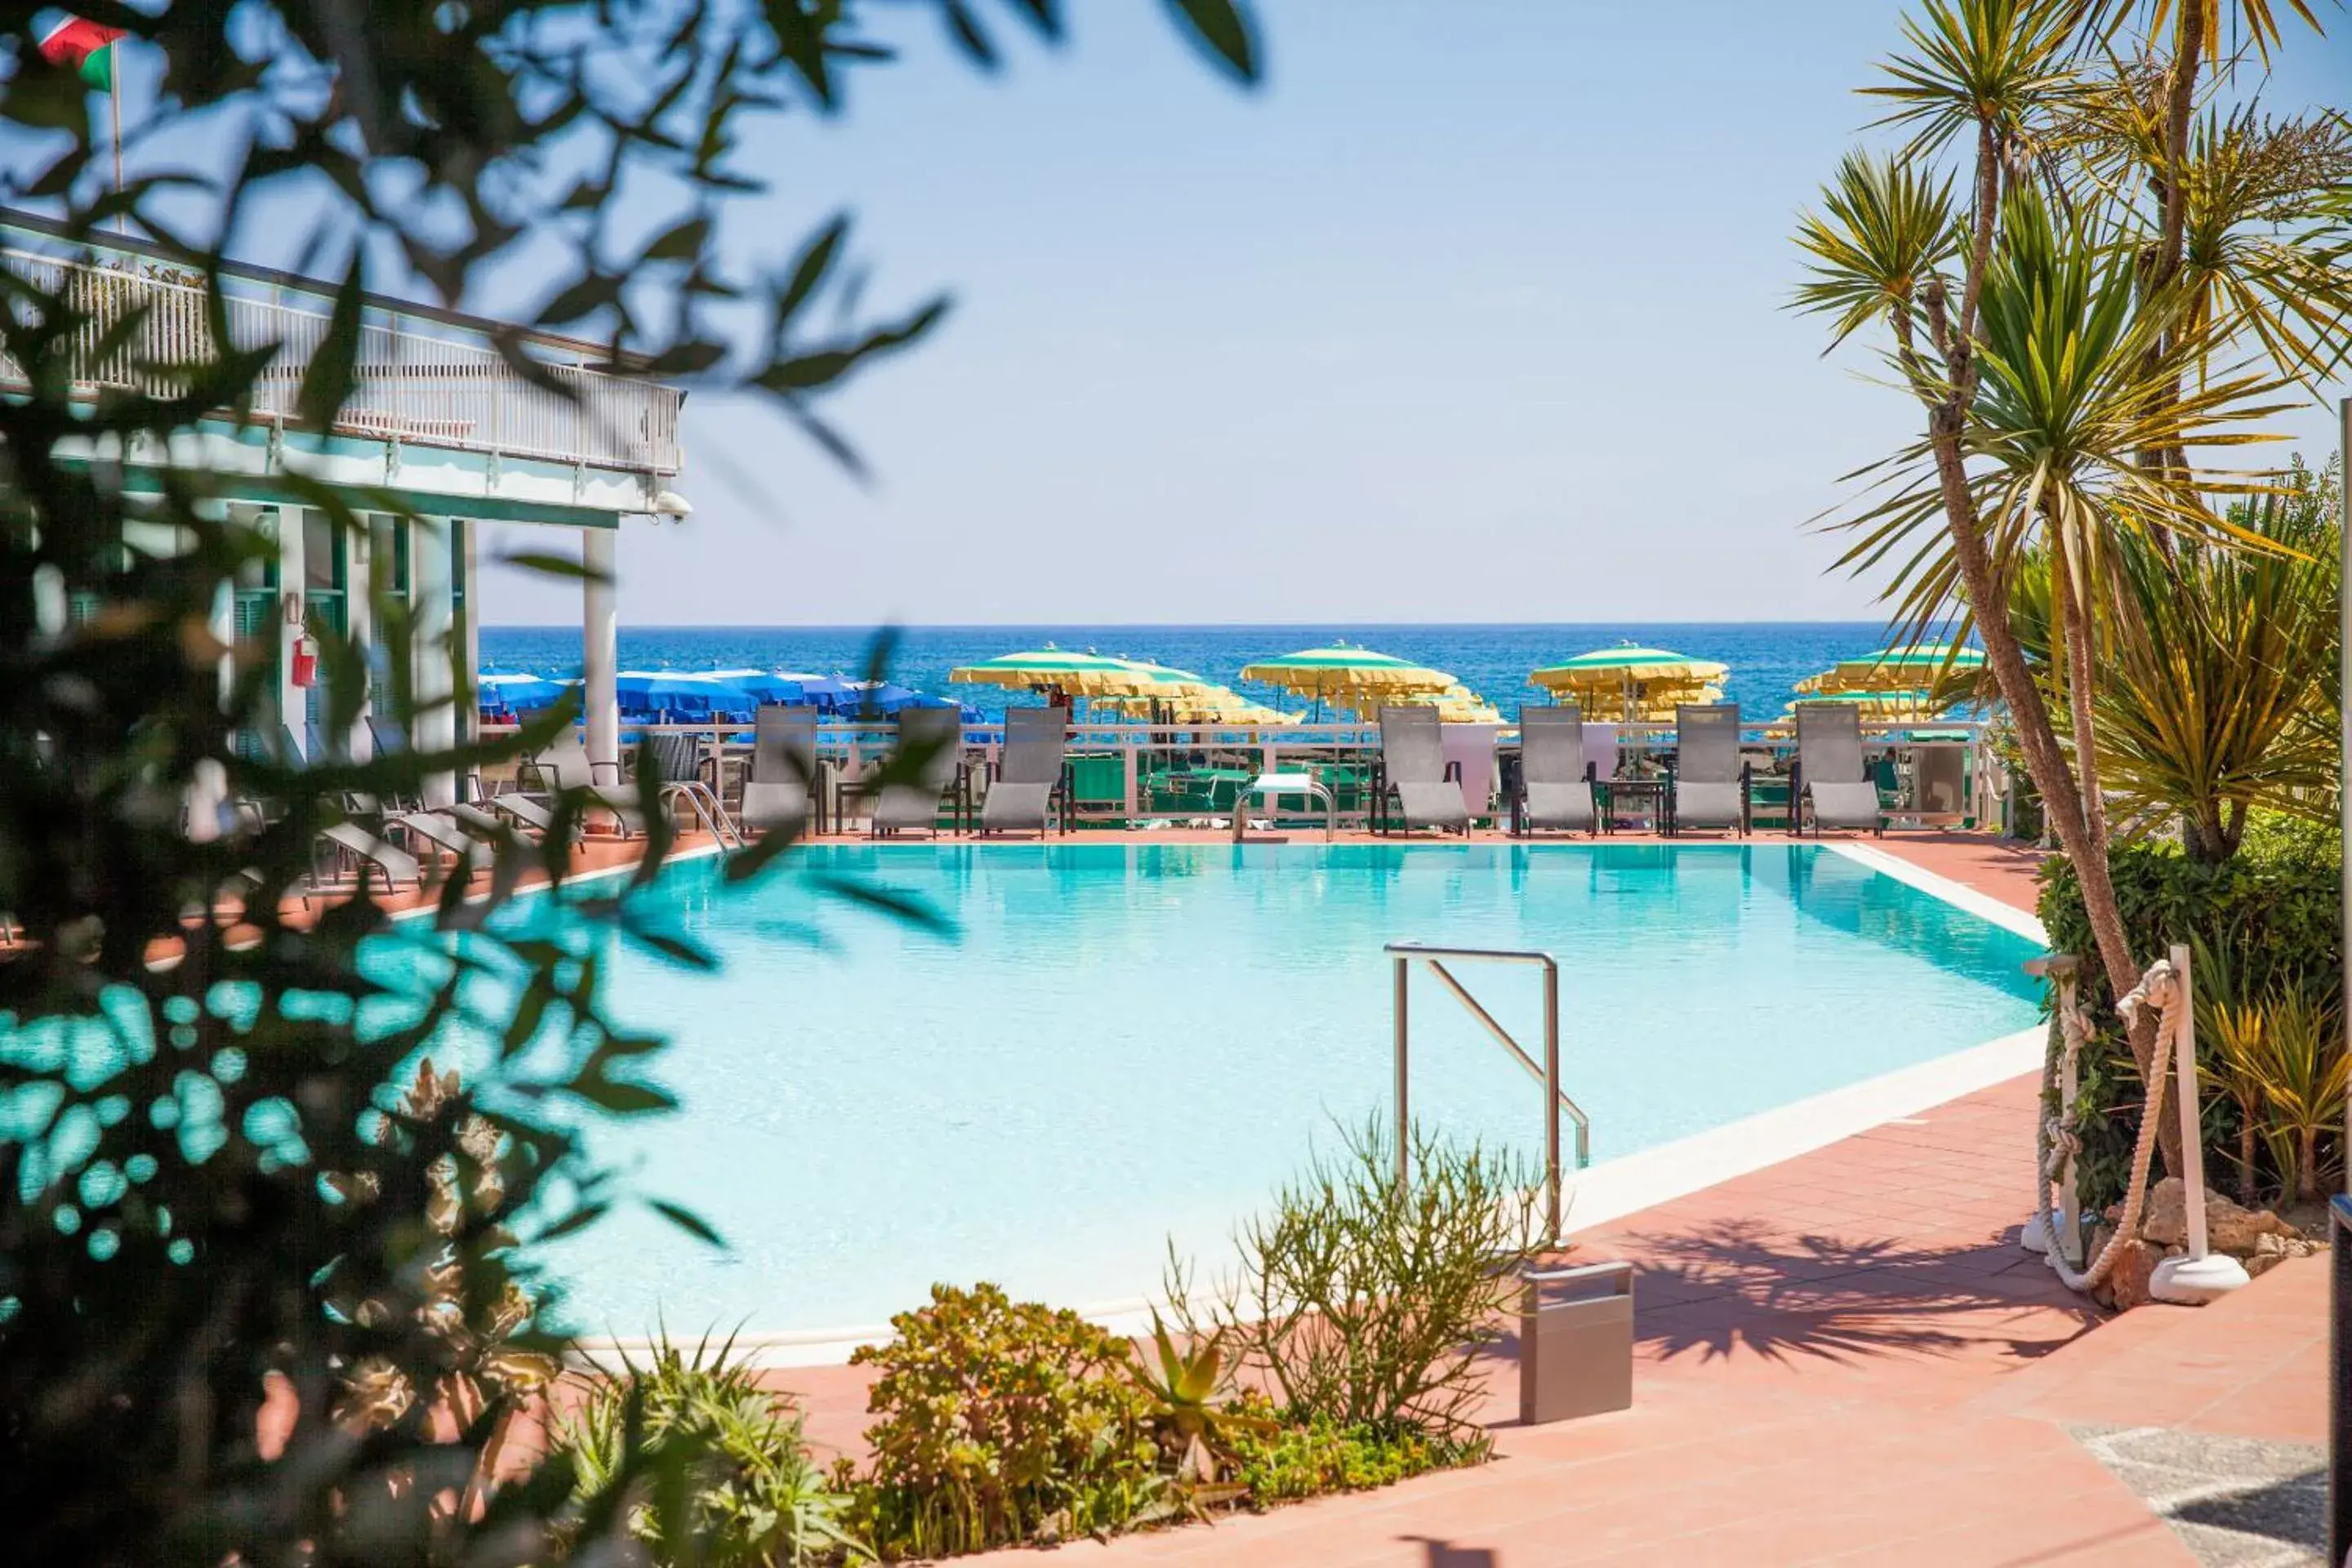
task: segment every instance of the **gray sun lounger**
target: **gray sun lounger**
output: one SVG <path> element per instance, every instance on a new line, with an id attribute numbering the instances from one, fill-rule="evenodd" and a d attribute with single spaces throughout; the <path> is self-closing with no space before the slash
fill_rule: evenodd
<path id="1" fill-rule="evenodd" d="M 394 847 L 355 824 L 343 823 L 320 830 L 319 840 L 355 858 L 359 861 L 374 865 L 382 871 L 390 889 L 396 891 L 403 882 L 414 887 L 422 885 L 421 868 L 416 859 L 405 851 Z"/>
<path id="2" fill-rule="evenodd" d="M 954 781 L 961 756 L 961 719 L 958 710 L 947 708 L 909 708 L 896 714 L 898 736 L 894 761 L 921 754 L 916 780 L 887 784 L 876 794 L 871 831 L 876 837 L 901 832 L 936 832 L 941 797 Z"/>
<path id="3" fill-rule="evenodd" d="M 1066 713 L 1059 707 L 1009 708 L 1005 716 L 1005 741 L 981 813 L 979 834 L 1022 831 L 1045 836 L 1055 795 L 1062 786 L 1066 740 Z"/>
<path id="4" fill-rule="evenodd" d="M 1385 826 L 1391 800 L 1394 802 L 1406 831 L 1428 828 L 1468 834 L 1471 818 L 1457 775 L 1444 761 L 1441 721 L 1433 707 L 1381 707 L 1379 715 L 1381 741 L 1379 809 Z"/>
<path id="5" fill-rule="evenodd" d="M 1574 705 L 1522 707 L 1520 711 L 1521 753 L 1518 824 L 1520 833 L 1581 830 L 1597 836 L 1599 825 L 1591 768 L 1585 756 L 1580 710 Z"/>
<path id="6" fill-rule="evenodd" d="M 529 762 L 552 791 L 583 791 L 598 805 L 618 817 L 624 837 L 644 833 L 644 816 L 635 792 L 625 787 L 603 785 L 594 779 L 594 766 L 584 749 L 576 742 L 564 742 L 551 747 Z M 493 796 L 490 804 L 544 833 L 552 824 L 552 811 L 546 803 L 509 796 Z"/>
<path id="7" fill-rule="evenodd" d="M 1884 833 L 1884 821 L 1876 783 L 1870 776 L 1863 748 L 1860 714 L 1853 705 L 1841 703 L 1801 703 L 1796 710 L 1798 756 L 1792 778 L 1790 832 L 1799 832 L 1809 816 L 1816 836 L 1823 828 Z"/>
<path id="8" fill-rule="evenodd" d="M 756 711 L 754 746 L 738 812 L 742 827 L 759 832 L 782 828 L 796 836 L 807 833 L 819 779 L 817 753 L 817 715 L 811 708 L 763 704 Z"/>
<path id="9" fill-rule="evenodd" d="M 488 866 L 496 854 L 490 845 L 465 831 L 457 815 L 421 811 L 413 811 L 396 814 L 389 823 L 409 836 L 413 844 L 420 839 L 451 854 L 469 871 Z"/>
<path id="10" fill-rule="evenodd" d="M 1674 828 L 1676 834 L 1688 827 L 1717 828 L 1745 835 L 1748 830 L 1750 773 L 1740 752 L 1740 711 L 1738 704 L 1680 705 L 1677 710 L 1677 762 L 1673 782 Z"/>

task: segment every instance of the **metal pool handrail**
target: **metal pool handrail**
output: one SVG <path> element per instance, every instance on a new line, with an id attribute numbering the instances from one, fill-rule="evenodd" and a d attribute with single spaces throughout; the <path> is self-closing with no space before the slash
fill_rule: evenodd
<path id="1" fill-rule="evenodd" d="M 1393 1079 L 1396 1178 L 1401 1186 L 1409 1176 L 1410 971 L 1414 961 L 1424 963 L 1457 1000 L 1545 1089 L 1546 1239 L 1557 1242 L 1562 1234 L 1560 1113 L 1564 1109 L 1576 1127 L 1576 1166 L 1581 1170 L 1590 1164 L 1590 1119 L 1560 1086 L 1559 967 L 1551 955 L 1541 951 L 1436 945 L 1404 940 L 1384 945 L 1392 961 Z M 1543 974 L 1544 1061 L 1541 1067 L 1445 967 L 1444 960 L 1508 963 L 1538 965 Z"/>

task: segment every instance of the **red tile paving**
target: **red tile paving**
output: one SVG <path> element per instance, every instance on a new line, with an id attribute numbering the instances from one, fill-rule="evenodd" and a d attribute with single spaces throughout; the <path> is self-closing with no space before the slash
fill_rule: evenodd
<path id="1" fill-rule="evenodd" d="M 1637 1263 L 1636 1402 L 1629 1412 L 1540 1428 L 1517 1426 L 1511 1364 L 1501 1357 L 1489 1382 L 1496 1462 L 1379 1491 L 1064 1551 L 1080 1563 L 1187 1563 L 1495 1568 L 1560 1563 L 2189 1564 L 2188 1550 L 2064 1431 L 2064 1423 L 2187 1426 L 2221 1433 L 2309 1441 L 2320 1431 L 2325 1282 L 2321 1259 L 2288 1264 L 2209 1310 L 2148 1307 L 2107 1324 L 2014 1242 L 2030 1191 L 2034 1083 L 2021 1078 L 1624 1219 L 1578 1239 L 1587 1257 L 1624 1257 Z M 2032 907 L 2036 855 L 1966 835 L 1886 838 L 1886 850 L 2022 908 Z M 777 1374 L 807 1398 L 814 1435 L 855 1448 L 865 1380 L 850 1368 L 815 1368 Z"/>

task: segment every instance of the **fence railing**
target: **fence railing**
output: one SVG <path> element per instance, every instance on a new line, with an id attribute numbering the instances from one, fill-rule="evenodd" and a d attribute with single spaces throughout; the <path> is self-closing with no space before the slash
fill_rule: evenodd
<path id="1" fill-rule="evenodd" d="M 1308 773 L 1330 785 L 1338 819 L 1360 825 L 1375 812 L 1369 784 L 1380 755 L 1378 727 L 1353 722 L 1263 726 L 1159 725 L 1079 722 L 1071 725 L 1068 742 L 1072 817 L 1080 822 L 1182 821 L 1230 816 L 1245 781 L 1261 773 Z M 1895 816 L 1914 819 L 1997 821 L 2007 782 L 1976 724 L 1865 723 L 1864 750 L 1891 764 Z M 893 723 L 825 721 L 818 728 L 818 751 L 834 783 L 846 788 L 897 744 Z M 622 734 L 684 733 L 699 738 L 715 784 L 725 793 L 751 751 L 751 725 L 734 719 L 656 724 L 623 718 Z M 1749 727 L 1742 744 L 1757 772 L 1760 820 L 1782 820 L 1794 739 L 1788 724 L 1776 722 Z M 1613 763 L 1597 770 L 1602 778 L 1630 781 L 1657 778 L 1675 738 L 1670 722 L 1615 725 Z M 982 774 L 1003 742 L 1001 723 L 964 725 L 962 736 L 967 763 Z M 1507 770 L 1515 767 L 1517 750 L 1514 727 L 1503 726 L 1496 752 L 1489 810 L 1506 807 Z M 510 732 L 511 726 L 482 725 L 485 735 Z"/>
<path id="2" fill-rule="evenodd" d="M 521 343 L 549 385 L 538 384 L 499 353 L 487 327 L 474 331 L 371 305 L 363 313 L 353 390 L 335 422 L 336 431 L 374 438 L 668 476 L 679 471 L 679 389 L 592 367 L 587 351 L 567 352 L 526 335 Z M 252 415 L 263 422 L 292 422 L 303 374 L 326 338 L 331 316 L 324 302 L 289 303 L 281 287 L 225 282 L 224 321 L 215 323 L 203 289 L 150 263 L 70 260 L 15 248 L 0 248 L 0 265 L 42 295 L 61 300 L 84 320 L 67 347 L 67 375 L 78 389 L 120 388 L 166 395 L 185 388 L 184 367 L 213 360 L 224 347 L 245 353 L 278 346 L 252 389 Z M 0 353 L 0 385 L 26 386 L 26 368 Z M 118 325 L 143 309 L 139 327 L 116 345 L 106 342 Z"/>

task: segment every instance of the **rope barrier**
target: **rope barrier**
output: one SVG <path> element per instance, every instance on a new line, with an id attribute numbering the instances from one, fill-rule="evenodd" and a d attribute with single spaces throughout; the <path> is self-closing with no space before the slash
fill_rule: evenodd
<path id="1" fill-rule="evenodd" d="M 2121 1244 L 2137 1235 L 2169 1077 L 2170 1055 L 2186 1018 L 2187 992 L 2168 958 L 2150 964 L 2137 984 L 2116 1005 L 2128 1028 L 2143 1006 L 2155 1006 L 2158 1014 L 2154 1057 L 2146 1079 L 2147 1089 L 2121 1217 L 2106 1246 L 2079 1271 L 2067 1262 L 2051 1215 L 2054 1185 L 2067 1161 L 2081 1152 L 2074 1104 L 2061 1104 L 2054 1115 L 2040 1119 L 2037 1132 L 2037 1190 L 2033 1223 L 2042 1227 L 2046 1259 L 2067 1288 L 2085 1292 L 2104 1282 L 2121 1258 Z M 2055 1076 L 2063 1070 L 2070 1078 L 2092 1033 L 2088 1014 L 2079 1003 L 2077 981 L 2070 973 L 2058 975 L 2054 1018 L 2061 1034 L 2062 1050 L 2045 1056 L 2042 1086 L 2044 1100 L 2057 1092 Z"/>

